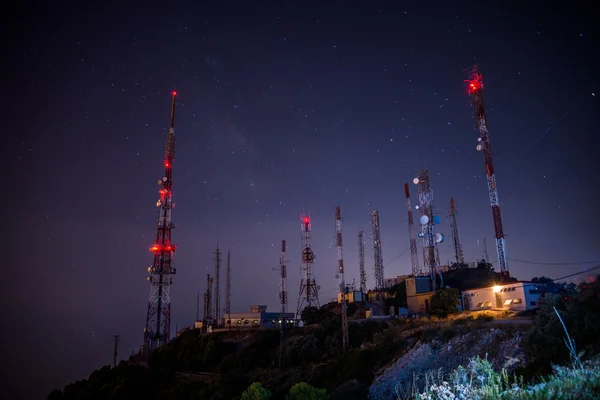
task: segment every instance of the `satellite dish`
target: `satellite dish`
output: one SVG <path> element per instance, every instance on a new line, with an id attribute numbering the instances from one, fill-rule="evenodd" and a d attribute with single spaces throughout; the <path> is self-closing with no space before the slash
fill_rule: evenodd
<path id="1" fill-rule="evenodd" d="M 440 224 L 440 220 L 439 216 L 434 216 L 433 218 L 434 224 Z"/>
<path id="2" fill-rule="evenodd" d="M 415 184 L 418 184 L 420 181 L 418 177 L 416 177 L 413 179 L 413 183 Z"/>
<path id="3" fill-rule="evenodd" d="M 423 233 L 421 232 L 419 232 L 417 236 L 420 238 L 423 238 Z"/>
<path id="4" fill-rule="evenodd" d="M 426 225 L 429 221 L 429 217 L 427 215 L 423 215 L 422 217 L 421 215 L 420 221 L 421 225 Z"/>
<path id="5" fill-rule="evenodd" d="M 416 205 L 415 208 L 416 209 L 418 210 L 419 209 L 419 205 Z"/>
<path id="6" fill-rule="evenodd" d="M 438 233 L 435 235 L 435 239 L 436 243 L 442 243 L 444 240 L 444 235 L 440 233 Z"/>
<path id="7" fill-rule="evenodd" d="M 477 142 L 482 142 L 482 138 L 480 137 L 479 136 L 477 140 L 479 141 Z"/>
<path id="8" fill-rule="evenodd" d="M 477 151 L 482 151 L 483 147 L 481 144 L 478 144 L 476 147 Z"/>
<path id="9" fill-rule="evenodd" d="M 167 177 L 163 177 L 162 179 L 165 183 L 167 181 Z"/>
<path id="10" fill-rule="evenodd" d="M 162 180 L 158 180 L 158 185 L 161 185 L 163 183 Z"/>

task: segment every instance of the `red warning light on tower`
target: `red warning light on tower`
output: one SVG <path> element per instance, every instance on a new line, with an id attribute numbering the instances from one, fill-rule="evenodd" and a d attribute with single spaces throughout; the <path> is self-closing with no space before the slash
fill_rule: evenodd
<path id="1" fill-rule="evenodd" d="M 309 217 L 304 217 L 303 220 L 304 223 L 307 224 L 311 221 L 310 220 Z"/>
<path id="2" fill-rule="evenodd" d="M 174 90 L 172 93 L 173 96 L 176 96 L 177 94 L 176 90 L 175 92 Z"/>
<path id="3" fill-rule="evenodd" d="M 482 77 L 480 74 L 474 73 L 471 77 L 471 79 L 466 81 L 467 83 L 468 81 L 468 93 L 470 94 L 478 90 L 483 88 Z"/>

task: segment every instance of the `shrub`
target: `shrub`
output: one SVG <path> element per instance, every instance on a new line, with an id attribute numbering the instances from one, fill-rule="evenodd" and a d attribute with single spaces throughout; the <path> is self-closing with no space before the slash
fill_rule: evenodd
<path id="1" fill-rule="evenodd" d="M 455 313 L 459 310 L 457 308 L 459 304 L 458 293 L 457 289 L 451 288 L 437 290 L 435 294 L 432 296 L 431 301 L 430 309 L 432 314 L 437 316 L 441 318 L 445 318 L 450 314 Z"/>

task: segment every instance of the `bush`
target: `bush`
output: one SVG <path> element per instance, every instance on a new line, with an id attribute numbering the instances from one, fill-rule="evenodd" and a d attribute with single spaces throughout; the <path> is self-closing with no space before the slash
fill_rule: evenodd
<path id="1" fill-rule="evenodd" d="M 445 289 L 440 289 L 432 296 L 431 301 L 430 309 L 432 314 L 442 318 L 446 318 L 449 314 L 456 313 L 458 310 L 459 301 L 458 297 L 459 295 L 457 290 L 453 288 L 447 288 Z"/>

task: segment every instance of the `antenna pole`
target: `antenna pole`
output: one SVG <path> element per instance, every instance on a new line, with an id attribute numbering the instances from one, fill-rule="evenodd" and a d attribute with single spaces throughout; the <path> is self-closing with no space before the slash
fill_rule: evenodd
<path id="1" fill-rule="evenodd" d="M 472 96 L 479 135 L 478 142 L 476 149 L 483 152 L 486 172 L 488 191 L 493 217 L 496 242 L 496 247 L 501 276 L 503 281 L 509 280 L 510 276 L 507 259 L 506 242 L 504 237 L 502 221 L 493 161 L 483 100 L 483 87 L 482 76 L 478 71 L 478 66 L 476 65 L 469 70 L 468 89 L 468 94 Z"/>
<path id="2" fill-rule="evenodd" d="M 346 295 L 347 293 L 344 275 L 344 268 L 342 252 L 342 231 L 341 222 L 342 220 L 340 206 L 337 206 L 335 213 L 336 238 L 336 242 L 338 257 L 338 270 L 340 290 L 341 300 L 342 337 L 342 350 L 345 352 L 349 343 L 348 321 L 347 312 L 347 306 Z"/>
<path id="3" fill-rule="evenodd" d="M 414 224 L 408 183 L 405 183 L 404 186 L 405 194 L 407 202 L 408 220 L 409 237 L 411 256 L 412 271 L 412 275 L 416 276 L 421 274 L 418 257 L 417 251 L 416 234 L 415 236 Z"/>
<path id="4" fill-rule="evenodd" d="M 372 233 L 373 237 L 374 259 L 374 270 L 376 289 L 379 290 L 384 288 L 384 270 L 382 254 L 382 247 L 380 235 L 379 215 L 377 210 L 373 210 L 371 214 L 372 220 Z"/>
<path id="5" fill-rule="evenodd" d="M 118 344 L 120 340 L 120 335 L 114 335 L 114 343 L 113 362 L 113 367 L 116 367 L 117 363 L 118 351 Z"/>

